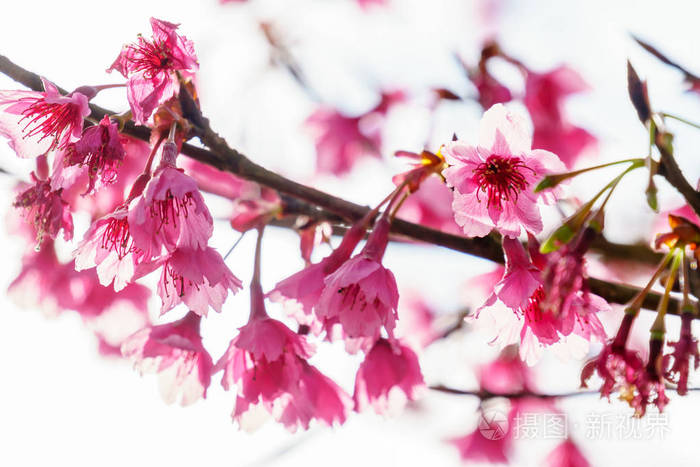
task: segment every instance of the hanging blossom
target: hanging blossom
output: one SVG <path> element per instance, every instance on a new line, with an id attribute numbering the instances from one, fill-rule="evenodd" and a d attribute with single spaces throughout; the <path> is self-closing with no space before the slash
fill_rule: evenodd
<path id="1" fill-rule="evenodd" d="M 163 248 L 171 251 L 178 247 L 200 249 L 206 248 L 209 240 L 213 233 L 213 220 L 194 179 L 184 173 L 182 169 L 176 168 L 177 147 L 174 142 L 166 142 L 163 147 L 160 165 L 154 172 L 143 192 L 129 206 L 128 222 L 131 227 L 134 246 L 152 257 L 159 256 Z"/>
<path id="2" fill-rule="evenodd" d="M 506 236 L 519 236 L 522 228 L 535 233 L 541 232 L 543 226 L 538 204 L 539 199 L 552 200 L 554 194 L 536 195 L 532 190 L 533 186 L 544 174 L 562 172 L 566 169 L 556 155 L 545 150 L 531 149 L 531 141 L 522 117 L 510 112 L 500 103 L 490 108 L 482 118 L 479 131 L 479 144 L 475 147 L 458 140 L 446 144 L 442 152 L 450 166 L 442 172 L 449 186 L 454 187 L 454 198 L 452 206 L 456 220 L 467 236 L 485 236 L 494 228 Z"/>
<path id="3" fill-rule="evenodd" d="M 61 95 L 56 86 L 42 77 L 45 92 L 25 91 L 0 91 L 0 134 L 9 139 L 10 145 L 19 157 L 27 158 L 45 154 L 52 149 L 63 149 L 71 142 L 80 138 L 83 127 L 83 120 L 91 113 L 88 103 L 99 89 L 90 87 L 82 87 L 65 96 Z"/>
<path id="4" fill-rule="evenodd" d="M 527 71 L 526 77 L 524 103 L 530 114 L 534 126 L 533 141 L 533 146 L 554 152 L 568 168 L 572 168 L 584 151 L 596 143 L 596 138 L 587 131 L 570 123 L 564 113 L 564 101 L 571 95 L 589 90 L 588 86 L 579 74 L 567 66 L 562 66 L 546 73 L 538 73 Z"/>
<path id="5" fill-rule="evenodd" d="M 684 311 L 681 316 L 681 329 L 679 338 L 677 342 L 669 342 L 669 346 L 673 348 L 673 352 L 665 356 L 663 366 L 666 370 L 665 376 L 668 380 L 677 383 L 677 393 L 680 395 L 686 395 L 688 391 L 688 378 L 691 367 L 696 371 L 700 366 L 700 353 L 698 349 L 698 341 L 692 334 L 692 323 L 694 319 L 694 312 Z"/>
<path id="6" fill-rule="evenodd" d="M 251 312 L 248 324 L 239 329 L 239 333 L 231 342 L 226 352 L 216 364 L 215 371 L 223 370 L 222 385 L 227 391 L 236 385 L 237 395 L 232 417 L 245 428 L 254 428 L 256 408 L 262 408 L 293 433 L 300 426 L 307 430 L 311 419 L 317 419 L 330 426 L 336 423 L 342 424 L 345 420 L 351 403 L 349 396 L 332 381 L 306 362 L 314 350 L 303 337 L 295 333 L 279 321 L 269 318 L 264 305 L 264 298 L 260 283 L 260 236 L 256 250 L 255 269 L 250 288 L 251 296 Z"/>
<path id="7" fill-rule="evenodd" d="M 135 333 L 122 344 L 121 350 L 124 357 L 132 360 L 136 368 L 143 372 L 159 372 L 159 382 L 162 395 L 167 404 L 174 403 L 179 399 L 182 406 L 187 406 L 206 396 L 207 389 L 210 385 L 213 365 L 212 358 L 203 346 L 200 331 L 201 316 L 189 311 L 183 319 L 167 324 L 147 327 Z"/>
<path id="8" fill-rule="evenodd" d="M 325 329 L 330 336 L 333 328 L 337 323 L 345 337 L 373 343 L 379 338 L 383 328 L 393 340 L 393 331 L 396 325 L 398 301 L 399 296 L 396 281 L 393 273 L 382 265 L 382 260 L 388 241 L 390 225 L 389 207 L 375 224 L 374 228 L 361 252 L 343 263 L 337 270 L 325 278 L 325 286 L 317 303 L 316 315 L 323 323 Z"/>
<path id="9" fill-rule="evenodd" d="M 595 235 L 593 228 L 586 228 L 573 246 L 565 245 L 560 250 L 546 255 L 539 253 L 539 245 L 534 237 L 529 238 L 530 256 L 517 239 L 505 237 L 503 243 L 506 259 L 506 268 L 502 279 L 496 285 L 494 291 L 482 308 L 477 312 L 476 319 L 492 320 L 497 331 L 496 341 L 505 346 L 519 339 L 521 358 L 533 365 L 538 359 L 542 347 L 553 345 L 572 335 L 582 338 L 580 344 L 585 352 L 588 342 L 594 339 L 604 341 L 606 337 L 603 327 L 596 314 L 611 309 L 605 300 L 589 292 L 586 280 L 584 254 Z"/>
<path id="10" fill-rule="evenodd" d="M 350 171 L 357 161 L 365 156 L 380 157 L 381 143 L 381 125 L 389 109 L 394 105 L 405 99 L 401 91 L 382 93 L 379 103 L 371 110 L 361 115 L 354 117 L 347 116 L 335 109 L 325 106 L 318 108 L 306 121 L 306 126 L 311 130 L 314 137 L 317 159 L 317 172 L 322 173 L 329 173 L 340 176 Z"/>
<path id="11" fill-rule="evenodd" d="M 69 173 L 78 171 L 87 173 L 88 185 L 84 194 L 94 193 L 97 180 L 102 187 L 116 182 L 118 170 L 126 154 L 118 128 L 117 123 L 111 121 L 106 115 L 99 123 L 86 129 L 78 141 L 67 146 L 61 156 L 56 158 L 52 179 L 52 185 L 54 189 L 63 188 L 68 188 L 74 183 L 78 173 Z M 70 168 L 79 169 L 71 171 Z"/>
<path id="12" fill-rule="evenodd" d="M 627 348 L 627 342 L 637 313 L 626 312 L 615 338 L 608 342 L 598 356 L 585 365 L 581 374 L 581 387 L 587 387 L 587 381 L 595 372 L 603 381 L 600 391 L 601 395 L 610 399 L 610 395 L 615 392 L 635 410 L 635 415 L 640 417 L 644 415 L 649 404 L 654 404 L 661 412 L 669 400 L 665 393 L 664 383 L 648 371 L 642 358 L 638 352 Z M 660 356 L 661 346 L 655 351 L 652 347 L 648 360 L 652 362 Z"/>
<path id="13" fill-rule="evenodd" d="M 377 413 L 384 413 L 390 409 L 390 405 L 416 400 L 420 389 L 424 387 L 424 383 L 417 356 L 414 351 L 405 345 L 382 338 L 377 340 L 367 354 L 356 375 L 354 397 L 356 410 L 362 410 L 368 406 L 372 406 Z"/>
<path id="14" fill-rule="evenodd" d="M 73 222 L 69 204 L 62 197 L 62 189 L 52 190 L 49 180 L 42 180 L 37 177 L 36 173 L 32 172 L 33 185 L 18 194 L 13 204 L 15 208 L 22 209 L 27 220 L 32 224 L 36 234 L 36 242 L 39 247 L 45 238 L 55 239 L 62 230 L 65 241 L 71 240 L 73 236 Z"/>
<path id="15" fill-rule="evenodd" d="M 145 124 L 155 108 L 175 95 L 179 90 L 178 73 L 184 78 L 192 78 L 199 67 L 193 43 L 185 37 L 175 33 L 179 25 L 157 19 L 151 17 L 150 22 L 153 33 L 150 41 L 139 35 L 136 43 L 125 45 L 116 60 L 107 71 L 116 70 L 128 79 L 127 88 L 127 98 L 130 104 L 134 120 L 139 124 Z"/>

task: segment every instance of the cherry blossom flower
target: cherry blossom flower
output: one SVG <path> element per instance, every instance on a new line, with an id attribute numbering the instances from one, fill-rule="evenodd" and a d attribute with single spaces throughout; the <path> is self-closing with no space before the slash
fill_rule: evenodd
<path id="1" fill-rule="evenodd" d="M 251 288 L 251 314 L 249 322 L 239 330 L 239 334 L 232 340 L 226 352 L 215 365 L 215 372 L 223 370 L 222 385 L 226 390 L 237 386 L 237 397 L 232 417 L 245 428 L 249 428 L 255 421 L 255 407 L 261 407 L 293 432 L 300 426 L 307 430 L 311 419 L 319 419 L 329 425 L 345 422 L 350 399 L 338 386 L 306 362 L 314 350 L 303 337 L 295 333 L 279 321 L 269 318 L 264 307 L 264 298 L 259 282 L 259 272 L 255 272 Z M 256 271 L 259 271 L 259 259 L 256 259 Z"/>
<path id="2" fill-rule="evenodd" d="M 345 336 L 351 338 L 369 338 L 372 342 L 378 339 L 382 328 L 392 337 L 397 318 L 398 292 L 395 278 L 392 272 L 384 267 L 381 262 L 387 245 L 390 222 L 386 213 L 377 222 L 365 246 L 359 254 L 351 258 L 325 279 L 325 287 L 318 301 L 315 314 L 323 321 L 327 331 L 336 321 L 340 326 Z"/>
<path id="3" fill-rule="evenodd" d="M 640 416 L 644 415 L 649 404 L 655 404 L 661 412 L 669 400 L 665 394 L 664 384 L 660 379 L 660 375 L 654 375 L 649 372 L 638 352 L 628 349 L 626 345 L 635 317 L 633 313 L 626 313 L 615 338 L 607 343 L 599 355 L 584 366 L 581 375 L 581 387 L 587 387 L 587 380 L 596 372 L 603 381 L 600 391 L 602 396 L 609 398 L 613 392 L 618 392 L 621 399 L 627 402 L 635 411 L 635 415 Z M 649 361 L 654 363 L 658 356 L 653 355 L 653 348 L 649 356 Z M 656 353 L 661 351 L 660 345 Z"/>
<path id="4" fill-rule="evenodd" d="M 532 391 L 533 376 L 529 367 L 525 365 L 519 357 L 517 348 L 515 345 L 504 348 L 497 358 L 486 364 L 479 367 L 477 376 L 479 381 L 480 388 L 494 394 L 508 394 Z"/>
<path id="5" fill-rule="evenodd" d="M 143 252 L 135 247 L 132 238 L 132 230 L 128 220 L 128 212 L 125 206 L 121 206 L 111 213 L 93 222 L 74 252 L 76 270 L 81 270 L 97 266 L 97 273 L 102 285 L 107 286 L 113 283 L 116 291 L 123 289 L 130 281 L 136 278 L 137 268 L 150 259 L 145 257 Z"/>
<path id="6" fill-rule="evenodd" d="M 403 401 L 416 399 L 418 390 L 424 386 L 423 379 L 416 354 L 408 347 L 399 343 L 393 343 L 385 339 L 379 339 L 367 354 L 356 375 L 354 398 L 357 410 L 361 410 L 371 405 L 377 413 L 384 413 L 389 409 L 390 399 L 394 399 L 396 395 L 400 395 Z"/>
<path id="7" fill-rule="evenodd" d="M 698 343 L 697 339 L 693 337 L 692 332 L 693 313 L 684 312 L 681 317 L 681 328 L 679 340 L 676 342 L 670 342 L 669 346 L 673 347 L 673 352 L 669 355 L 665 356 L 663 368 L 667 368 L 665 376 L 669 380 L 677 383 L 677 394 L 682 395 L 687 394 L 688 388 L 688 378 L 691 365 L 696 371 L 700 365 L 700 354 L 698 350 Z"/>
<path id="8" fill-rule="evenodd" d="M 375 6 L 383 6 L 388 4 L 388 0 L 356 0 L 358 4 L 363 10 L 367 10 Z"/>
<path id="9" fill-rule="evenodd" d="M 509 89 L 496 80 L 492 75 L 487 72 L 480 72 L 476 73 L 470 73 L 469 78 L 477 89 L 478 95 L 478 100 L 483 109 L 488 109 L 496 104 L 509 102 L 512 98 L 512 95 Z"/>
<path id="10" fill-rule="evenodd" d="M 453 212 L 451 206 L 453 195 L 450 189 L 440 180 L 436 177 L 429 177 L 421 183 L 420 188 L 409 197 L 405 201 L 398 216 L 399 218 L 449 233 L 459 234 L 461 231 L 460 227 L 456 224 Z"/>
<path id="11" fill-rule="evenodd" d="M 215 311 L 220 312 L 229 290 L 235 294 L 242 288 L 242 283 L 230 270 L 225 264 L 222 257 L 217 251 L 210 247 L 199 249 L 184 247 L 175 250 L 162 260 L 162 268 L 161 277 L 157 287 L 158 293 L 162 301 L 161 314 L 170 310 L 180 303 L 184 303 L 196 314 L 206 316 L 210 305 Z"/>
<path id="12" fill-rule="evenodd" d="M 514 432 L 512 423 L 516 417 L 512 407 L 505 416 L 500 410 L 479 411 L 479 419 L 477 428 L 465 436 L 452 439 L 448 442 L 458 449 L 461 459 L 465 461 L 491 463 L 495 464 L 502 463 L 508 463 L 513 450 Z"/>
<path id="13" fill-rule="evenodd" d="M 164 246 L 169 252 L 179 247 L 186 248 L 205 249 L 213 231 L 213 220 L 195 181 L 175 166 L 175 158 L 177 154 L 177 148 L 174 142 L 165 142 L 163 150 L 162 161 L 147 185 L 142 195 L 133 201 L 129 209 L 128 221 L 132 229 L 132 235 L 134 246 L 142 251 L 149 257 L 159 256 Z"/>
<path id="14" fill-rule="evenodd" d="M 131 360 L 140 372 L 156 372 L 160 374 L 159 379 L 162 397 L 170 405 L 180 399 L 181 406 L 187 406 L 202 398 L 206 398 L 206 393 L 211 381 L 213 363 L 209 354 L 203 346 L 200 331 L 201 316 L 189 311 L 183 319 L 167 324 L 147 327 L 135 333 L 122 344 L 122 356 Z"/>
<path id="15" fill-rule="evenodd" d="M 175 33 L 179 25 L 156 19 L 151 17 L 150 21 L 153 33 L 151 41 L 139 35 L 137 43 L 125 45 L 116 60 L 107 71 L 116 70 L 128 79 L 127 88 L 127 98 L 130 104 L 134 119 L 139 124 L 145 124 L 155 108 L 175 95 L 179 89 L 178 73 L 187 79 L 193 77 L 198 68 L 197 58 L 194 51 L 193 43 L 185 37 Z"/>
<path id="16" fill-rule="evenodd" d="M 53 149 L 63 149 L 69 143 L 80 138 L 83 127 L 83 121 L 90 113 L 88 102 L 94 95 L 96 91 L 90 88 L 81 88 L 65 96 L 61 95 L 56 86 L 42 77 L 45 92 L 25 91 L 0 91 L 0 134 L 8 138 L 10 145 L 20 157 L 26 158 L 41 155 Z"/>
<path id="17" fill-rule="evenodd" d="M 590 89 L 577 72 L 565 66 L 561 66 L 547 73 L 536 73 L 531 71 L 527 73 L 524 103 L 530 114 L 534 125 L 533 146 L 554 152 L 570 168 L 574 166 L 578 158 L 584 150 L 596 142 L 596 138 L 584 129 L 572 125 L 566 118 L 563 111 L 564 101 L 569 95 L 582 92 Z"/>
<path id="18" fill-rule="evenodd" d="M 553 450 L 549 454 L 546 459 L 546 463 L 547 467 L 590 467 L 590 463 L 588 461 L 580 450 L 577 444 L 573 442 L 569 437 L 562 442 Z"/>
<path id="19" fill-rule="evenodd" d="M 479 133 L 479 144 L 475 147 L 458 140 L 445 145 L 443 153 L 450 166 L 442 172 L 449 186 L 454 188 L 453 209 L 456 221 L 467 236 L 486 236 L 494 227 L 504 236 L 518 236 L 523 228 L 535 233 L 541 232 L 543 226 L 538 205 L 538 196 L 532 192 L 532 187 L 544 174 L 564 171 L 565 167 L 555 154 L 539 149 L 531 150 L 531 141 L 522 117 L 508 111 L 500 103 L 487 110 L 481 121 Z"/>
<path id="20" fill-rule="evenodd" d="M 87 168 L 88 184 L 85 194 L 94 192 L 96 180 L 100 181 L 102 185 L 107 185 L 115 182 L 118 173 L 118 169 L 125 156 L 125 152 L 117 125 L 106 116 L 100 122 L 100 123 L 85 130 L 80 140 L 67 146 L 62 158 L 56 158 L 64 167 L 78 166 Z M 61 186 L 67 189 L 68 186 Z"/>
<path id="21" fill-rule="evenodd" d="M 416 349 L 422 349 L 440 337 L 440 333 L 436 329 L 435 323 L 436 315 L 436 311 L 411 288 L 401 292 L 399 302 L 399 309 L 401 309 L 401 318 L 397 323 L 397 334 L 401 340 Z"/>
<path id="22" fill-rule="evenodd" d="M 556 252 L 545 255 L 538 253 L 539 245 L 532 236 L 529 242 L 531 251 L 529 256 L 518 240 L 508 237 L 504 238 L 503 245 L 506 256 L 506 268 L 503 277 L 483 307 L 478 310 L 476 319 L 483 319 L 484 311 L 491 315 L 489 319 L 497 322 L 497 340 L 502 346 L 510 344 L 519 336 L 521 358 L 533 365 L 539 357 L 540 347 L 554 345 L 569 336 L 575 335 L 587 342 L 594 339 L 604 342 L 606 335 L 596 313 L 610 310 L 609 305 L 601 298 L 589 292 L 586 284 L 583 254 L 591 237 L 581 235 L 574 247 L 566 245 Z M 568 265 L 564 270 L 559 265 Z"/>
<path id="23" fill-rule="evenodd" d="M 306 125 L 314 135 L 317 160 L 316 168 L 319 173 L 329 173 L 339 176 L 349 172 L 357 161 L 366 156 L 380 158 L 381 142 L 381 127 L 385 114 L 395 104 L 403 100 L 404 96 L 401 91 L 382 93 L 379 103 L 371 110 L 361 115 L 354 117 L 347 116 L 335 109 L 325 106 L 320 107 L 306 119 Z"/>
<path id="24" fill-rule="evenodd" d="M 40 180 L 33 171 L 32 176 L 33 185 L 21 192 L 14 201 L 13 206 L 23 210 L 26 218 L 33 226 L 36 233 L 37 246 L 41 244 L 45 236 L 54 240 L 62 229 L 64 240 L 71 240 L 73 236 L 73 221 L 69 205 L 62 197 L 62 189 L 52 190 L 50 180 Z"/>

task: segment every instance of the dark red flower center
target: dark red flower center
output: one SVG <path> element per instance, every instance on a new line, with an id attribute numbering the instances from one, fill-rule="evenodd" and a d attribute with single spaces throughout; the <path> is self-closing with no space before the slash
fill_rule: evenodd
<path id="1" fill-rule="evenodd" d="M 165 72 L 181 68 L 177 66 L 177 61 L 173 56 L 168 46 L 165 42 L 150 42 L 142 39 L 139 43 L 129 46 L 134 53 L 130 58 L 132 72 L 143 71 L 146 78 L 151 79 L 161 72 Z"/>
<path id="2" fill-rule="evenodd" d="M 120 259 L 124 258 L 129 253 L 134 251 L 133 242 L 130 233 L 128 221 L 126 217 L 119 218 L 111 217 L 106 228 L 103 233 L 101 247 L 110 251 L 116 251 Z"/>
<path id="3" fill-rule="evenodd" d="M 165 225 L 169 225 L 173 229 L 177 228 L 177 222 L 180 217 L 187 218 L 189 215 L 189 211 L 195 203 L 192 193 L 186 193 L 184 197 L 180 198 L 174 197 L 169 189 L 164 200 L 159 200 L 155 201 L 151 204 L 150 211 L 151 216 L 160 219 L 159 231 Z"/>
<path id="4" fill-rule="evenodd" d="M 488 207 L 494 207 L 499 210 L 503 209 L 502 202 L 516 202 L 520 193 L 527 188 L 528 182 L 523 174 L 524 170 L 534 171 L 530 168 L 519 158 L 492 154 L 483 162 L 474 169 L 474 177 L 478 187 L 476 192 L 477 200 L 482 201 L 479 197 L 480 192 L 486 193 Z"/>

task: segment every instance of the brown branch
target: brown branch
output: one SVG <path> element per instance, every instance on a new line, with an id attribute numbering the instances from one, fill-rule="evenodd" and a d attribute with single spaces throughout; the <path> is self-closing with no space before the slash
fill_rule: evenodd
<path id="1" fill-rule="evenodd" d="M 182 153 L 194 159 L 245 179 L 256 182 L 308 203 L 308 205 L 300 204 L 295 208 L 304 210 L 306 215 L 319 218 L 343 218 L 350 222 L 360 219 L 370 208 L 361 206 L 288 179 L 268 170 L 253 162 L 241 153 L 229 147 L 226 141 L 209 128 L 208 123 L 201 129 L 200 139 L 210 150 L 185 143 L 182 147 Z M 407 239 L 444 247 L 503 264 L 504 259 L 500 243 L 492 236 L 481 238 L 468 238 L 443 232 L 416 224 L 397 219 L 392 224 L 392 232 Z M 624 285 L 595 279 L 591 279 L 591 288 L 593 292 L 614 303 L 627 303 L 638 289 Z M 15 80 L 29 88 L 38 91 L 44 90 L 39 76 L 18 66 L 0 54 L 0 71 Z M 147 141 L 150 137 L 150 129 L 128 122 L 123 130 L 125 134 Z M 99 120 L 105 115 L 111 115 L 115 113 L 91 103 L 92 117 Z M 643 307 L 654 309 L 660 298 L 659 294 L 648 294 Z M 676 313 L 673 299 L 669 313 Z"/>
<path id="2" fill-rule="evenodd" d="M 431 390 L 455 395 L 472 396 L 484 400 L 494 398 L 505 398 L 512 399 L 527 398 L 556 399 L 583 396 L 596 395 L 600 395 L 600 390 L 582 390 L 556 394 L 546 394 L 529 391 L 524 391 L 508 393 L 495 393 L 484 390 L 463 390 L 449 387 L 442 385 L 435 385 L 427 387 Z M 688 388 L 688 392 L 699 392 L 700 388 Z M 676 388 L 667 385 L 668 390 Z"/>
<path id="3" fill-rule="evenodd" d="M 657 126 L 657 130 L 654 139 L 654 143 L 660 154 L 660 165 L 658 174 L 663 176 L 685 199 L 698 216 L 700 216 L 700 194 L 687 180 L 680 169 L 673 155 L 671 141 L 670 142 L 671 134 Z"/>

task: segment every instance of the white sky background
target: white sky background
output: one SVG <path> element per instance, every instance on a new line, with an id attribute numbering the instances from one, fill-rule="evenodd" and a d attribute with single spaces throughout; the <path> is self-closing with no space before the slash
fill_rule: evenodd
<path id="1" fill-rule="evenodd" d="M 252 18 L 275 19 L 294 41 L 294 52 L 323 98 L 353 113 L 368 109 L 377 97 L 370 82 L 407 87 L 417 93 L 427 85 L 446 86 L 462 94 L 473 92 L 449 55 L 456 48 L 474 64 L 483 28 L 477 26 L 474 3 L 460 0 L 393 0 L 393 7 L 363 15 L 352 0 L 259 0 L 248 6 L 220 5 L 214 0 L 195 2 L 158 1 L 5 3 L 0 21 L 0 53 L 66 88 L 119 81 L 119 76 L 104 74 L 124 43 L 133 41 L 139 31 L 148 36 L 150 15 L 181 24 L 181 32 L 194 41 L 201 65 L 199 84 L 203 110 L 216 130 L 255 161 L 304 182 L 313 175 L 312 142 L 298 127 L 313 105 L 285 73 L 267 68 L 267 50 Z M 429 393 L 417 409 L 387 420 L 370 414 L 354 415 L 340 430 L 316 429 L 292 436 L 272 421 L 253 434 L 242 433 L 229 419 L 234 399 L 213 379 L 208 399 L 185 409 L 161 402 L 153 375 L 140 378 L 126 363 L 99 358 L 92 336 L 72 313 L 48 320 L 40 311 L 19 308 L 3 296 L 0 317 L 0 360 L 5 378 L 0 388 L 0 465 L 164 465 L 248 466 L 460 465 L 456 451 L 441 441 L 473 430 L 475 399 Z M 646 154 L 645 133 L 626 97 L 625 59 L 630 56 L 641 75 L 649 78 L 652 106 L 700 121 L 700 97 L 681 94 L 680 75 L 647 56 L 625 34 L 635 32 L 689 68 L 700 71 L 697 54 L 699 43 L 696 2 L 606 1 L 571 2 L 541 1 L 505 2 L 498 29 L 502 48 L 538 71 L 566 62 L 582 73 L 594 91 L 570 100 L 571 118 L 601 138 L 601 161 Z M 574 432 L 594 465 L 697 465 L 696 395 L 681 399 L 671 393 L 666 440 L 585 439 L 585 425 L 588 414 L 629 414 L 631 410 L 587 396 L 566 402 Z M 404 289 L 418 287 L 441 312 L 453 311 L 462 303 L 464 279 L 489 267 L 483 262 L 437 248 L 390 246 L 386 260 Z M 428 381 L 474 388 L 470 365 L 494 354 L 480 336 L 470 335 L 439 345 L 422 361 Z M 638 240 L 653 217 L 643 204 L 644 177 L 641 172 L 623 184 L 611 203 L 606 225 L 613 240 Z M 374 203 L 391 187 L 390 176 L 402 167 L 367 161 L 345 180 L 327 178 L 313 182 L 319 187 L 361 203 Z M 263 255 L 263 283 L 266 289 L 301 267 L 296 236 L 268 228 Z M 397 149 L 419 150 L 428 135 L 427 110 L 414 103 L 392 116 L 385 140 L 385 157 Z M 248 314 L 246 289 L 227 303 L 223 314 L 206 319 L 202 331 L 216 360 Z M 438 110 L 432 149 L 455 133 L 473 141 L 480 112 L 475 103 L 445 104 Z M 318 364 L 349 391 L 358 359 L 345 357 L 339 349 L 322 347 Z M 698 134 L 675 124 L 679 163 L 693 181 L 700 175 L 697 159 Z M 578 379 L 578 364 L 563 365 L 549 358 L 542 390 L 556 392 L 574 388 Z M 2 232 L 5 266 L 0 273 L 0 288 L 5 288 L 19 270 L 19 243 Z M 229 259 L 230 267 L 248 283 L 255 235 L 249 234 Z M 520 444 L 518 465 L 539 465 L 554 441 Z M 94 102 L 119 111 L 128 108 L 123 90 L 107 90 Z M 29 168 L 0 143 L 0 166 L 27 176 Z M 224 253 L 237 236 L 222 222 L 211 241 Z M 577 184 L 580 193 L 592 193 L 601 183 L 595 176 Z M 677 197 L 660 182 L 662 207 L 675 205 Z M 8 205 L 12 180 L 2 177 L 0 183 Z M 0 76 L 0 89 L 18 88 L 11 80 Z M 263 461 L 294 445 L 281 457 Z"/>

